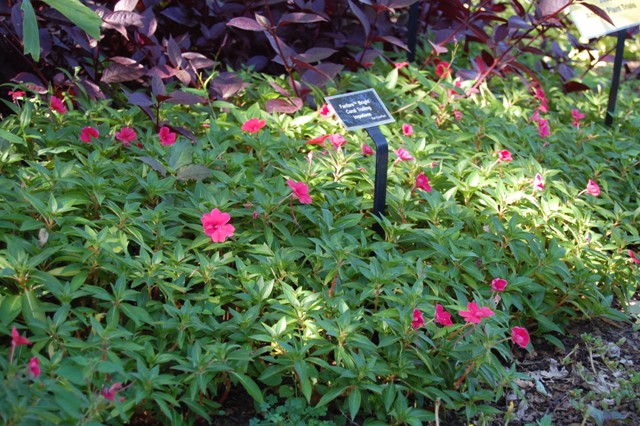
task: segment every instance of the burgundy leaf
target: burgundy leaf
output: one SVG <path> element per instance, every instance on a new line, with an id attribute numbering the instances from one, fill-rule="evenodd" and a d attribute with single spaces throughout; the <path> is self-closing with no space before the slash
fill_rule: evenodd
<path id="1" fill-rule="evenodd" d="M 575 81 L 569 81 L 565 83 L 564 82 L 563 88 L 565 93 L 584 91 L 590 90 L 590 87 L 582 83 Z"/>
<path id="2" fill-rule="evenodd" d="M 214 66 L 216 62 L 199 53 L 193 52 L 186 52 L 182 54 L 182 58 L 186 59 L 194 69 L 199 69 L 206 68 Z"/>
<path id="3" fill-rule="evenodd" d="M 503 24 L 499 26 L 498 26 L 495 31 L 493 35 L 493 38 L 494 42 L 500 42 L 506 38 L 508 36 L 509 32 L 509 28 L 507 24 Z"/>
<path id="4" fill-rule="evenodd" d="M 171 130 L 191 140 L 192 142 L 197 143 L 198 141 L 194 134 L 188 129 L 184 127 L 180 126 L 169 126 Z"/>
<path id="5" fill-rule="evenodd" d="M 482 50 L 481 54 L 484 62 L 488 67 L 492 66 L 494 62 L 494 58 L 491 54 L 491 53 L 485 50 Z"/>
<path id="6" fill-rule="evenodd" d="M 137 13 L 133 12 L 125 11 L 117 11 L 105 15 L 103 18 L 104 22 L 111 25 L 115 27 L 125 27 L 129 26 L 142 27 L 143 25 L 143 20 L 141 15 Z"/>
<path id="7" fill-rule="evenodd" d="M 152 94 L 157 97 L 159 96 L 166 95 L 166 89 L 164 84 L 162 80 L 159 76 L 157 72 L 152 74 L 151 84 Z"/>
<path id="8" fill-rule="evenodd" d="M 614 23 L 609 16 L 604 10 L 597 6 L 593 4 L 584 2 L 577 2 L 577 4 L 579 4 L 587 8 L 596 15 L 610 24 L 615 27 Z"/>
<path id="9" fill-rule="evenodd" d="M 173 104 L 188 105 L 192 105 L 206 102 L 206 99 L 200 96 L 188 92 L 180 91 L 182 90 L 177 90 L 172 92 L 166 102 Z"/>
<path id="10" fill-rule="evenodd" d="M 533 27 L 532 26 L 532 25 L 527 22 L 523 19 L 517 16 L 511 16 L 508 21 L 508 24 L 510 28 L 522 29 L 527 30 Z"/>
<path id="11" fill-rule="evenodd" d="M 310 63 L 317 62 L 327 58 L 338 51 L 334 49 L 319 47 L 314 47 L 297 56 L 299 59 L 305 62 Z"/>
<path id="12" fill-rule="evenodd" d="M 242 17 L 237 17 L 232 19 L 227 22 L 227 26 L 235 27 L 243 30 L 254 31 L 264 31 L 264 28 L 255 20 L 250 18 Z"/>
<path id="13" fill-rule="evenodd" d="M 337 74 L 343 69 L 343 66 L 338 64 L 332 63 L 322 63 L 310 68 L 302 74 L 301 80 L 306 83 L 316 86 L 322 86 L 327 83 L 327 81 L 334 79 Z"/>
<path id="14" fill-rule="evenodd" d="M 114 11 L 133 11 L 137 5 L 138 1 L 139 0 L 119 0 L 114 7 Z"/>
<path id="15" fill-rule="evenodd" d="M 21 2 L 17 2 L 11 9 L 11 19 L 12 25 L 17 36 L 21 39 L 23 38 L 23 17 L 21 9 Z"/>
<path id="16" fill-rule="evenodd" d="M 168 95 L 164 94 L 166 95 L 156 95 L 155 98 L 158 103 L 161 103 L 166 101 L 170 99 L 171 97 L 172 96 Z"/>
<path id="17" fill-rule="evenodd" d="M 558 12 L 562 10 L 570 4 L 571 4 L 571 0 L 540 0 L 538 7 L 540 12 L 541 16 L 548 17 L 555 16 Z"/>
<path id="18" fill-rule="evenodd" d="M 365 33 L 365 37 L 368 39 L 371 28 L 371 24 L 368 18 L 364 12 L 357 6 L 355 4 L 352 0 L 348 0 L 349 5 L 352 11 L 356 17 L 360 22 L 363 28 Z"/>
<path id="19" fill-rule="evenodd" d="M 510 0 L 514 10 L 515 10 L 517 15 L 522 18 L 523 17 L 526 15 L 526 12 L 524 8 L 518 0 Z"/>
<path id="20" fill-rule="evenodd" d="M 152 106 L 154 103 L 145 93 L 137 92 L 129 93 L 125 91 L 127 99 L 130 104 L 143 107 L 144 106 Z"/>
<path id="21" fill-rule="evenodd" d="M 449 52 L 447 48 L 443 46 L 438 44 L 434 44 L 431 40 L 428 40 L 429 44 L 432 46 L 433 50 L 434 53 L 438 55 L 441 54 Z"/>
<path id="22" fill-rule="evenodd" d="M 283 15 L 278 22 L 278 26 L 282 26 L 293 23 L 312 23 L 317 22 L 328 21 L 321 16 L 315 14 L 309 13 L 295 12 L 297 13 L 288 13 Z"/>
<path id="23" fill-rule="evenodd" d="M 154 113 L 149 107 L 145 106 L 138 105 L 141 110 L 149 117 L 150 121 L 155 123 L 155 117 Z"/>
<path id="24" fill-rule="evenodd" d="M 39 94 L 44 94 L 48 92 L 47 88 L 40 79 L 36 75 L 29 73 L 25 72 L 21 72 L 11 79 L 11 82 L 17 83 L 25 85 L 26 88 Z"/>
<path id="25" fill-rule="evenodd" d="M 199 21 L 185 11 L 194 9 L 186 9 L 179 6 L 174 7 L 169 7 L 161 11 L 160 14 L 182 25 L 189 27 L 196 27 Z"/>
<path id="26" fill-rule="evenodd" d="M 113 62 L 107 66 L 102 75 L 101 82 L 106 83 L 118 83 L 136 80 L 140 78 L 146 74 L 146 70 L 139 64 L 133 65 L 124 65 L 117 62 Z"/>
<path id="27" fill-rule="evenodd" d="M 152 8 L 148 8 L 142 13 L 143 19 L 143 26 L 138 30 L 143 34 L 148 37 L 152 37 L 156 30 L 158 24 L 154 13 Z M 158 44 L 155 40 L 152 44 Z"/>
<path id="28" fill-rule="evenodd" d="M 172 65 L 177 68 L 181 68 L 182 62 L 182 53 L 180 48 L 173 38 L 174 37 L 170 36 L 166 46 L 167 51 L 167 55 Z"/>
<path id="29" fill-rule="evenodd" d="M 290 98 L 290 94 L 287 92 L 288 91 L 276 83 L 274 82 L 269 82 L 270 86 L 277 92 L 282 96 L 287 97 L 285 98 Z"/>
<path id="30" fill-rule="evenodd" d="M 401 40 L 393 36 L 379 36 L 375 38 L 377 39 L 375 40 L 381 40 L 394 45 L 398 47 L 407 51 L 409 50 L 407 45 Z"/>
<path id="31" fill-rule="evenodd" d="M 558 72 L 564 81 L 570 80 L 570 79 L 574 77 L 574 70 L 568 65 L 564 63 L 561 63 L 558 68 Z"/>
<path id="32" fill-rule="evenodd" d="M 296 57 L 297 53 L 282 40 L 278 37 L 273 35 L 266 31 L 265 34 L 270 43 L 272 47 L 278 54 L 274 60 L 274 61 L 285 65 L 285 60 L 287 66 L 291 66 L 290 63 L 290 59 Z M 281 50 L 285 57 L 286 58 L 282 58 L 280 54 Z"/>
<path id="33" fill-rule="evenodd" d="M 395 9 L 404 8 L 410 6 L 418 1 L 419 0 L 390 0 L 386 2 L 386 6 L 389 8 Z"/>
<path id="34" fill-rule="evenodd" d="M 192 81 L 192 77 L 190 73 L 188 71 L 179 69 L 175 69 L 175 76 L 181 83 L 185 85 L 189 85 Z"/>
<path id="35" fill-rule="evenodd" d="M 230 72 L 223 72 L 214 78 L 211 84 L 211 89 L 219 98 L 224 99 L 230 98 L 249 86 L 249 84 L 244 82 L 241 78 L 234 73 Z"/>
<path id="36" fill-rule="evenodd" d="M 269 19 L 257 13 L 254 14 L 255 18 L 258 23 L 263 29 L 268 30 L 272 28 L 273 26 L 269 20 Z"/>
<path id="37" fill-rule="evenodd" d="M 303 101 L 299 98 L 293 98 L 291 99 L 272 99 L 267 101 L 266 106 L 266 111 L 269 113 L 285 113 L 289 114 L 294 113 L 301 109 L 303 105 Z"/>

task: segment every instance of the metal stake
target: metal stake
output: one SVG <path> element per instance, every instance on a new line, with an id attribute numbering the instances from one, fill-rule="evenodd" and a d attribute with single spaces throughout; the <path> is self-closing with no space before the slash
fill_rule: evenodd
<path id="1" fill-rule="evenodd" d="M 374 189 L 373 215 L 377 217 L 381 217 L 385 214 L 386 206 L 387 177 L 388 161 L 388 143 L 378 126 L 365 128 L 365 129 L 376 145 L 376 163 Z M 380 225 L 376 223 L 373 228 L 381 237 L 385 237 L 384 231 Z"/>
<path id="2" fill-rule="evenodd" d="M 614 60 L 613 74 L 606 116 L 605 119 L 605 125 L 610 126 L 613 122 L 613 117 L 616 105 L 618 89 L 619 87 L 621 70 L 624 53 L 624 47 L 626 36 L 626 29 L 617 32 L 617 41 L 616 52 Z"/>

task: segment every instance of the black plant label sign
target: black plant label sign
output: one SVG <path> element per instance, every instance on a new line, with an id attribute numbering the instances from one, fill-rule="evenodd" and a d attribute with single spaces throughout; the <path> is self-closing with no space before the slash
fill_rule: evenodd
<path id="1" fill-rule="evenodd" d="M 372 127 L 393 122 L 395 121 L 384 104 L 374 89 L 367 89 L 361 91 L 326 97 L 325 99 L 334 110 L 338 118 L 347 130 L 354 130 L 364 128 Z"/>

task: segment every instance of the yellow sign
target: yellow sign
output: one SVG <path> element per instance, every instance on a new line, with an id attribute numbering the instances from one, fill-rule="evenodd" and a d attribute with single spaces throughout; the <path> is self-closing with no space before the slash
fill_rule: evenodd
<path id="1" fill-rule="evenodd" d="M 587 38 L 593 38 L 640 24 L 640 0 L 592 0 L 587 2 L 599 7 L 607 13 L 615 25 L 614 26 L 599 17 L 583 5 L 575 5 L 571 6 L 571 16 L 579 31 L 582 37 Z"/>

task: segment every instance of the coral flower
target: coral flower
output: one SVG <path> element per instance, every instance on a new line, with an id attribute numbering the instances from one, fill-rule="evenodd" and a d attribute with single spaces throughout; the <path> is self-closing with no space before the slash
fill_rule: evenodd
<path id="1" fill-rule="evenodd" d="M 397 69 L 401 69 L 409 65 L 409 62 L 405 61 L 403 62 L 394 63 L 394 67 Z"/>
<path id="2" fill-rule="evenodd" d="M 22 345 L 31 345 L 32 343 L 26 338 L 20 335 L 16 327 L 14 326 L 11 331 L 12 338 L 12 342 L 11 343 L 12 347 L 16 347 Z"/>
<path id="3" fill-rule="evenodd" d="M 413 312 L 413 320 L 411 324 L 413 328 L 413 329 L 417 329 L 423 326 L 425 323 L 422 312 L 418 309 L 414 309 Z"/>
<path id="4" fill-rule="evenodd" d="M 628 250 L 628 254 L 631 259 L 633 263 L 640 265 L 640 260 L 632 250 Z"/>
<path id="5" fill-rule="evenodd" d="M 468 322 L 473 323 L 480 323 L 481 319 L 487 317 L 493 316 L 494 312 L 490 308 L 486 307 L 479 308 L 475 302 L 469 302 L 467 305 L 467 311 L 460 311 L 459 314 L 461 316 Z"/>
<path id="6" fill-rule="evenodd" d="M 498 152 L 498 161 L 501 162 L 510 162 L 512 161 L 512 157 L 511 153 L 507 150 L 502 150 Z"/>
<path id="7" fill-rule="evenodd" d="M 91 126 L 87 126 L 82 129 L 80 135 L 80 140 L 85 143 L 90 143 L 92 139 L 100 137 L 99 136 L 99 131 Z"/>
<path id="8" fill-rule="evenodd" d="M 412 126 L 410 124 L 406 123 L 405 122 L 402 126 L 402 131 L 404 136 L 409 136 L 413 135 L 414 131 Z"/>
<path id="9" fill-rule="evenodd" d="M 361 148 L 362 155 L 365 156 L 369 156 L 374 154 L 374 153 L 373 149 L 369 146 L 365 144 L 363 144 Z"/>
<path id="10" fill-rule="evenodd" d="M 589 194 L 596 197 L 600 195 L 600 187 L 591 179 L 589 179 L 588 183 L 585 190 L 587 194 Z"/>
<path id="11" fill-rule="evenodd" d="M 256 133 L 260 131 L 266 125 L 266 121 L 265 120 L 261 120 L 257 118 L 251 118 L 244 123 L 241 128 L 244 131 L 248 133 Z"/>
<path id="12" fill-rule="evenodd" d="M 410 161 L 414 160 L 414 157 L 407 151 L 403 148 L 401 147 L 394 151 L 398 157 L 397 161 Z"/>
<path id="13" fill-rule="evenodd" d="M 38 378 L 41 374 L 41 370 L 39 364 L 39 359 L 36 357 L 32 357 L 29 362 L 28 364 L 28 368 L 29 372 L 34 378 Z"/>
<path id="14" fill-rule="evenodd" d="M 51 110 L 57 113 L 61 114 L 65 114 L 67 111 L 67 109 L 63 101 L 59 98 L 55 96 L 51 96 L 50 101 L 50 106 Z"/>
<path id="15" fill-rule="evenodd" d="M 504 291 L 508 283 L 507 280 L 505 280 L 501 278 L 496 278 L 492 280 L 491 285 L 492 290 L 498 292 Z"/>
<path id="16" fill-rule="evenodd" d="M 345 145 L 346 145 L 347 141 L 342 135 L 338 134 L 333 134 L 329 135 L 329 140 L 334 149 L 337 149 Z"/>
<path id="17" fill-rule="evenodd" d="M 449 326 L 453 325 L 453 323 L 451 319 L 451 314 L 445 311 L 442 305 L 438 304 L 436 304 L 435 318 L 434 320 L 435 322 L 444 326 Z"/>
<path id="18" fill-rule="evenodd" d="M 12 100 L 14 103 L 19 99 L 23 98 L 26 94 L 26 92 L 19 90 L 12 91 L 14 90 L 12 90 L 7 93 L 11 96 Z"/>
<path id="19" fill-rule="evenodd" d="M 169 146 L 174 144 L 177 136 L 175 132 L 173 132 L 166 126 L 164 126 L 160 128 L 159 133 L 159 137 L 161 145 L 165 146 Z"/>
<path id="20" fill-rule="evenodd" d="M 416 177 L 415 186 L 415 188 L 418 188 L 423 190 L 427 192 L 431 192 L 432 191 L 432 187 L 430 186 L 428 177 L 422 172 Z"/>
<path id="21" fill-rule="evenodd" d="M 512 328 L 511 333 L 511 339 L 514 343 L 523 348 L 526 348 L 530 341 L 529 333 L 525 328 L 516 326 Z"/>
<path id="22" fill-rule="evenodd" d="M 536 122 L 538 122 L 538 129 L 539 135 L 542 139 L 543 138 L 550 136 L 550 130 L 548 122 L 548 120 L 544 119 L 540 119 Z"/>
<path id="23" fill-rule="evenodd" d="M 454 117 L 456 121 L 461 121 L 463 117 L 463 115 L 461 111 L 459 110 L 454 110 Z"/>
<path id="24" fill-rule="evenodd" d="M 573 120 L 572 125 L 577 128 L 580 126 L 580 120 L 584 118 L 585 114 L 580 112 L 578 109 L 572 109 L 571 112 Z"/>
<path id="25" fill-rule="evenodd" d="M 119 382 L 115 382 L 117 383 L 113 383 L 110 387 L 106 388 L 106 386 L 102 391 L 102 396 L 106 399 L 110 401 L 115 401 L 116 394 L 120 391 L 122 390 L 122 384 Z M 120 401 L 122 401 L 125 399 L 121 396 Z"/>
<path id="26" fill-rule="evenodd" d="M 320 109 L 319 112 L 319 113 L 321 116 L 326 118 L 332 115 L 333 113 L 333 111 L 329 104 L 323 104 Z"/>
<path id="27" fill-rule="evenodd" d="M 445 78 L 451 75 L 451 70 L 450 65 L 447 61 L 442 61 L 437 64 L 436 69 L 436 75 L 440 78 Z"/>
<path id="28" fill-rule="evenodd" d="M 296 198 L 303 204 L 312 204 L 312 199 L 309 194 L 309 189 L 307 185 L 302 182 L 297 182 L 290 179 L 287 181 L 287 185 L 293 190 L 292 195 Z"/>
<path id="29" fill-rule="evenodd" d="M 541 192 L 543 191 L 545 187 L 544 182 L 541 175 L 537 173 L 533 181 L 533 188 Z"/>
<path id="30" fill-rule="evenodd" d="M 125 146 L 129 146 L 131 142 L 137 139 L 137 135 L 134 129 L 127 127 L 123 127 L 123 128 L 116 132 L 115 135 L 116 139 L 117 139 L 122 142 Z"/>
<path id="31" fill-rule="evenodd" d="M 210 236 L 213 242 L 219 243 L 220 242 L 224 242 L 229 237 L 233 236 L 235 230 L 234 226 L 228 223 L 230 219 L 230 214 L 222 212 L 217 208 L 208 213 L 203 214 L 201 221 L 206 235 Z"/>

